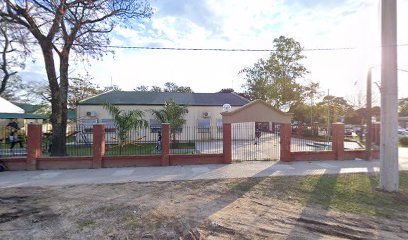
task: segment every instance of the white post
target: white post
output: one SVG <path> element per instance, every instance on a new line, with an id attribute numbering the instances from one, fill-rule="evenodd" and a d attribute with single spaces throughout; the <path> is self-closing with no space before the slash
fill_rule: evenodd
<path id="1" fill-rule="evenodd" d="M 398 191 L 399 185 L 398 149 L 398 138 L 397 134 L 398 128 L 398 121 L 397 110 L 398 104 L 397 71 L 397 13 L 397 0 L 381 0 L 381 43 L 382 47 L 381 80 L 381 130 L 380 149 L 381 153 L 380 178 L 380 188 L 385 191 L 393 192 Z"/>

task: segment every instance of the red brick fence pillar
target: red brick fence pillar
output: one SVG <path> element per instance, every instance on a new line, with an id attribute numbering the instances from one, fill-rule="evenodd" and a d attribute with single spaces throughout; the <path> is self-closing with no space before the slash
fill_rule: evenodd
<path id="1" fill-rule="evenodd" d="M 169 158 L 170 152 L 170 124 L 166 123 L 164 123 L 161 125 L 161 129 L 162 139 L 161 146 L 162 150 L 161 163 L 162 166 L 169 166 L 170 162 L 169 163 L 170 157 Z"/>
<path id="2" fill-rule="evenodd" d="M 223 148 L 224 162 L 225 164 L 229 164 L 232 163 L 232 138 L 231 123 L 224 123 L 223 126 Z"/>
<path id="3" fill-rule="evenodd" d="M 291 134 L 292 130 L 291 128 L 291 124 L 281 124 L 280 127 L 280 160 L 283 161 L 290 161 L 291 159 L 291 147 L 290 149 L 291 141 Z"/>
<path id="4" fill-rule="evenodd" d="M 332 150 L 334 151 L 336 160 L 343 160 L 344 158 L 344 124 L 342 123 L 335 123 L 333 124 L 332 125 Z"/>
<path id="5" fill-rule="evenodd" d="M 40 158 L 42 153 L 42 126 L 40 125 L 34 124 L 30 124 L 28 125 L 27 134 L 27 154 L 26 169 L 29 170 L 36 170 L 37 168 L 37 158 Z"/>
<path id="6" fill-rule="evenodd" d="M 103 160 L 105 156 L 105 125 L 103 124 L 96 124 L 94 125 L 93 126 L 93 153 L 92 164 L 92 168 L 99 168 L 103 167 Z"/>
<path id="7" fill-rule="evenodd" d="M 379 146 L 380 144 L 380 123 L 373 123 L 372 126 L 372 141 L 375 145 Z"/>

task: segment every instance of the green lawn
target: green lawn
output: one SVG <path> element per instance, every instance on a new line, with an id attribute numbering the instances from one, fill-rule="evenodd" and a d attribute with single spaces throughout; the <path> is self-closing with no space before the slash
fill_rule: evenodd
<path id="1" fill-rule="evenodd" d="M 241 182 L 231 187 L 236 190 L 244 192 L 251 191 L 258 191 L 262 194 L 278 194 L 280 199 L 288 199 L 299 202 L 308 207 L 318 206 L 327 210 L 331 209 L 344 212 L 391 218 L 400 218 L 408 220 L 408 172 L 400 172 L 400 189 L 399 193 L 386 193 L 376 189 L 379 183 L 379 174 L 365 174 L 361 173 L 357 174 L 325 175 L 315 176 L 264 178 L 256 179 Z"/>
<path id="2" fill-rule="evenodd" d="M 106 145 L 106 156 L 132 155 L 152 155 L 161 154 L 161 151 L 155 150 L 156 144 L 154 143 L 140 143 L 136 144 L 127 145 L 121 148 L 114 144 L 110 144 Z M 75 145 L 67 144 L 67 152 L 68 156 L 92 156 L 92 145 L 80 144 Z M 190 154 L 195 154 L 195 143 L 178 143 L 176 146 L 172 145 L 171 148 L 171 153 Z M 43 155 L 47 155 L 46 150 L 45 152 L 46 147 L 43 147 L 44 151 Z"/>

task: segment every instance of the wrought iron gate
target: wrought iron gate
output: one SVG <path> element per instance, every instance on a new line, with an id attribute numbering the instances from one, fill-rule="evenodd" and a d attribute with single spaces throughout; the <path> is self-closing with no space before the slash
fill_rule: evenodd
<path id="1" fill-rule="evenodd" d="M 232 124 L 232 156 L 233 160 L 240 161 L 272 160 L 280 160 L 280 147 L 279 126 L 273 127 L 265 127 L 266 123 L 259 124 L 253 122 L 251 123 L 236 123 Z M 271 126 L 273 125 L 268 123 Z"/>

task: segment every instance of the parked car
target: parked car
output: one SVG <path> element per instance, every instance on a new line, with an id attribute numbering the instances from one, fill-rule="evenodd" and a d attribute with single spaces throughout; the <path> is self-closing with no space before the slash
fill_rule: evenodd
<path id="1" fill-rule="evenodd" d="M 345 136 L 352 137 L 354 132 L 354 130 L 352 129 L 345 129 L 345 134 L 344 132 Z"/>
<path id="2" fill-rule="evenodd" d="M 398 128 L 398 136 L 401 137 L 408 137 L 408 131 L 405 129 L 400 128 L 399 130 Z"/>

